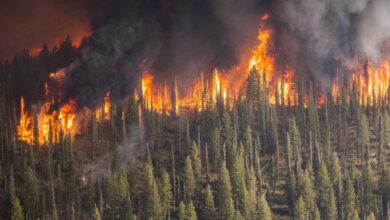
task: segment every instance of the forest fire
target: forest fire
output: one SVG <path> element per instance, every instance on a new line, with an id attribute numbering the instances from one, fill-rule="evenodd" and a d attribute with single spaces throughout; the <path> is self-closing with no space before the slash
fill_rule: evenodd
<path id="1" fill-rule="evenodd" d="M 25 107 L 24 99 L 22 96 L 21 101 L 21 115 L 18 127 L 18 136 L 20 140 L 32 144 L 40 145 L 54 143 L 58 143 L 60 139 L 68 136 L 71 137 L 75 134 L 77 126 L 75 123 L 75 119 L 76 117 L 74 113 L 76 104 L 73 100 L 64 105 L 58 110 L 49 113 L 49 109 L 52 103 L 51 102 L 47 102 L 41 105 L 32 107 L 32 114 L 27 114 Z"/>
<path id="2" fill-rule="evenodd" d="M 141 118 L 142 112 L 141 108 L 167 115 L 179 115 L 181 110 L 192 110 L 201 111 L 220 103 L 226 108 L 232 105 L 237 96 L 245 97 L 245 88 L 248 82 L 238 86 L 237 82 L 229 80 L 229 72 L 221 71 L 215 68 L 213 72 L 208 74 L 201 73 L 187 89 L 181 94 L 178 88 L 176 78 L 172 84 L 156 82 L 152 72 L 144 71 L 141 76 L 139 90 L 135 90 L 134 94 L 139 106 L 138 112 Z M 259 75 L 255 78 L 262 90 L 267 91 L 269 103 L 273 105 L 281 104 L 293 106 L 297 105 L 297 91 L 295 71 L 288 67 L 281 73 L 277 73 L 275 69 L 275 56 L 271 42 L 273 32 L 261 25 L 257 36 L 258 43 L 252 50 L 246 65 L 246 69 L 240 69 L 237 74 L 243 79 L 248 77 L 248 72 L 254 71 Z M 77 130 L 75 111 L 76 102 L 71 100 L 56 111 L 48 112 L 54 100 L 46 101 L 43 105 L 32 108 L 32 114 L 27 113 L 22 97 L 20 118 L 18 129 L 19 139 L 26 142 L 44 144 L 50 142 L 49 138 L 56 142 L 60 135 L 74 135 Z M 353 74 L 347 89 L 352 91 L 355 85 L 359 103 L 369 105 L 375 102 L 384 100 L 389 89 L 390 71 L 390 61 L 383 61 L 378 67 L 368 63 L 362 72 Z M 104 104 L 94 110 L 97 122 L 110 121 L 111 117 L 111 109 L 110 90 L 104 98 Z M 335 101 L 342 95 L 343 84 L 337 76 L 331 87 L 332 96 Z M 59 81 L 65 76 L 63 70 L 49 76 Z M 317 94 L 317 106 L 325 103 L 324 94 Z M 262 18 L 263 23 L 270 17 L 267 15 Z M 239 91 L 231 90 L 230 89 L 240 87 Z M 49 97 L 49 91 L 46 91 L 46 97 Z M 305 107 L 308 101 L 305 97 Z M 209 74 L 209 79 L 204 76 Z"/>

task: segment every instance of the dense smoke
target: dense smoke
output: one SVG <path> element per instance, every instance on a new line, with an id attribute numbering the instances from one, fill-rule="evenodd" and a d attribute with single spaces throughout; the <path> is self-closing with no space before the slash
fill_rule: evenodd
<path id="1" fill-rule="evenodd" d="M 248 48 L 250 43 L 256 41 L 256 37 L 261 13 L 258 2 L 251 0 L 240 1 L 230 0 L 219 0 L 215 1 L 201 0 L 162 0 L 158 1 L 150 0 L 119 1 L 112 3 L 112 8 L 108 15 L 95 20 L 93 25 L 94 33 L 81 49 L 82 57 L 65 70 L 66 74 L 63 87 L 65 101 L 70 98 L 76 99 L 79 105 L 92 107 L 100 104 L 106 92 L 110 90 L 112 99 L 121 99 L 132 92 L 139 79 L 141 72 L 146 70 L 152 72 L 158 81 L 166 80 L 169 84 L 175 75 L 182 82 L 189 81 L 194 76 L 202 72 L 208 73 L 215 67 L 222 69 L 228 69 L 237 64 L 244 48 Z"/>
<path id="2" fill-rule="evenodd" d="M 287 65 L 296 69 L 298 74 L 307 74 L 316 80 L 323 82 L 329 81 L 333 75 L 338 71 L 342 74 L 350 72 L 355 68 L 362 68 L 366 59 L 376 63 L 381 59 L 384 51 L 380 49 L 384 46 L 384 41 L 390 37 L 390 1 L 386 0 L 329 0 L 325 1 L 321 0 L 299 0 L 279 1 L 274 1 L 272 13 L 273 28 L 275 29 L 275 43 L 278 56 L 279 65 L 283 66 Z M 357 65 L 355 61 L 359 61 Z"/>

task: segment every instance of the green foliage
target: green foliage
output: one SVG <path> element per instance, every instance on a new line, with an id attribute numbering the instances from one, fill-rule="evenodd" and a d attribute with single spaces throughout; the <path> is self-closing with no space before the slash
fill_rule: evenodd
<path id="1" fill-rule="evenodd" d="M 181 220 L 186 220 L 186 209 L 185 205 L 183 201 L 181 201 L 178 208 L 178 219 Z"/>
<path id="2" fill-rule="evenodd" d="M 205 219 L 210 219 L 210 220 L 215 218 L 215 210 L 214 197 L 212 193 L 210 185 L 207 185 L 205 194 L 204 209 L 204 215 Z"/>
<path id="3" fill-rule="evenodd" d="M 192 201 L 190 201 L 187 208 L 186 212 L 186 216 L 188 220 L 197 220 L 197 214 L 194 206 Z"/>
<path id="4" fill-rule="evenodd" d="M 191 160 L 194 173 L 198 183 L 200 181 L 202 174 L 202 169 L 200 156 L 199 151 L 199 149 L 195 142 L 192 142 L 190 154 L 191 156 Z"/>
<path id="5" fill-rule="evenodd" d="M 183 178 L 185 189 L 185 193 L 187 197 L 187 199 L 191 199 L 194 197 L 196 188 L 197 187 L 196 178 L 194 174 L 194 173 L 191 160 L 189 156 L 187 156 L 185 163 Z"/>
<path id="6" fill-rule="evenodd" d="M 271 210 L 266 199 L 264 194 L 263 194 L 259 196 L 258 206 L 258 210 L 257 219 L 260 220 L 270 220 L 272 219 L 272 215 Z"/>
<path id="7" fill-rule="evenodd" d="M 20 203 L 20 202 L 19 198 L 15 197 L 13 203 L 12 202 L 11 214 L 11 218 L 9 219 L 14 220 L 24 220 L 23 208 L 22 207 Z"/>
<path id="8" fill-rule="evenodd" d="M 101 220 L 101 218 L 99 210 L 96 206 L 95 204 L 94 209 L 94 211 L 93 220 Z"/>
<path id="9" fill-rule="evenodd" d="M 144 180 L 145 186 L 144 196 L 145 214 L 147 218 L 159 219 L 162 217 L 163 213 L 160 197 L 157 186 L 153 171 L 152 165 L 148 163 L 147 162 L 144 166 Z"/>
<path id="10" fill-rule="evenodd" d="M 162 172 L 161 187 L 160 193 L 161 195 L 161 202 L 164 214 L 164 216 L 167 216 L 169 213 L 173 202 L 172 187 L 170 181 L 169 174 L 164 168 Z"/>
<path id="11" fill-rule="evenodd" d="M 304 174 L 300 178 L 302 182 L 302 194 L 303 200 L 305 204 L 306 211 L 308 212 L 309 218 L 313 218 L 314 214 L 315 214 L 316 202 L 315 203 L 316 198 L 316 194 L 313 186 L 312 179 L 312 178 L 307 169 Z"/>
<path id="12" fill-rule="evenodd" d="M 344 208 L 344 214 L 346 219 L 348 220 L 352 220 L 356 219 L 356 213 L 354 212 L 357 212 L 356 207 L 356 196 L 355 191 L 352 184 L 350 177 L 347 177 L 345 185 L 344 196 L 343 195 L 344 201 L 343 200 Z"/>
<path id="13" fill-rule="evenodd" d="M 332 186 L 330 180 L 328 176 L 328 172 L 325 163 L 322 163 L 318 172 L 317 177 L 317 181 L 316 185 L 317 187 L 318 203 L 318 207 L 319 207 L 323 217 L 327 219 L 331 219 L 329 215 L 331 213 L 329 203 L 330 199 L 330 195 L 332 191 Z"/>
<path id="14" fill-rule="evenodd" d="M 362 178 L 363 190 L 363 211 L 368 215 L 375 207 L 375 196 L 374 194 L 376 190 L 375 188 L 374 181 L 373 173 L 371 165 L 367 163 L 363 170 Z"/>
<path id="15" fill-rule="evenodd" d="M 121 156 L 119 146 L 118 144 L 114 144 L 113 150 L 112 152 L 111 169 L 116 172 L 120 170 L 121 168 Z"/>
<path id="16" fill-rule="evenodd" d="M 299 196 L 296 203 L 295 202 L 294 211 L 294 220 L 304 220 L 306 219 L 306 215 L 307 211 L 306 212 L 305 204 L 302 198 L 302 196 Z"/>
<path id="17" fill-rule="evenodd" d="M 243 148 L 240 148 L 235 156 L 233 163 L 232 171 L 231 173 L 233 188 L 233 190 L 237 196 L 238 208 L 239 206 L 240 211 L 245 218 L 248 218 L 250 214 L 250 204 L 249 195 L 246 187 L 245 178 L 245 172 L 244 163 Z"/>
<path id="18" fill-rule="evenodd" d="M 217 195 L 219 208 L 221 212 L 222 218 L 227 219 L 233 219 L 235 211 L 233 203 L 232 194 L 232 188 L 229 175 L 229 171 L 227 170 L 225 161 L 223 161 L 221 165 L 218 183 L 218 191 Z"/>
<path id="19" fill-rule="evenodd" d="M 216 127 L 212 130 L 210 143 L 211 145 L 209 149 L 210 149 L 210 157 L 213 167 L 217 168 L 216 167 L 220 164 L 221 159 L 221 155 L 222 147 L 220 137 L 220 130 Z"/>

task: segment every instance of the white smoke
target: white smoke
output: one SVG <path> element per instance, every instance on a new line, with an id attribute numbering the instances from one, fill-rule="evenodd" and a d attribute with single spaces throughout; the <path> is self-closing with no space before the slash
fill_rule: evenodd
<path id="1" fill-rule="evenodd" d="M 390 39 L 390 0 L 296 0 L 282 1 L 276 0 L 274 5 L 272 17 L 273 16 L 276 32 L 279 36 L 279 42 L 276 46 L 279 54 L 286 64 L 292 66 L 296 66 L 297 70 L 308 73 L 315 78 L 325 79 L 324 77 L 333 75 L 339 70 L 350 70 L 357 67 L 350 65 L 358 59 L 363 60 L 378 61 L 383 58 L 383 47 L 386 40 Z"/>

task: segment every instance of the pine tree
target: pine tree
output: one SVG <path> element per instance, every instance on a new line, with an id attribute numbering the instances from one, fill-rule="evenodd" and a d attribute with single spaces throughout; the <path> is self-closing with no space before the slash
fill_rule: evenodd
<path id="1" fill-rule="evenodd" d="M 129 97 L 127 113 L 126 114 L 126 124 L 130 126 L 133 126 L 139 124 L 139 116 L 138 105 L 135 99 L 134 94 L 135 93 L 131 93 Z"/>
<path id="2" fill-rule="evenodd" d="M 204 209 L 204 218 L 210 220 L 215 218 L 215 211 L 214 198 L 211 189 L 210 185 L 207 185 L 205 194 Z"/>
<path id="3" fill-rule="evenodd" d="M 331 183 L 328 176 L 328 172 L 326 166 L 324 162 L 323 161 L 318 172 L 316 186 L 317 184 L 318 200 L 318 206 L 320 209 L 322 215 L 320 216 L 324 216 L 325 219 L 330 219 L 328 215 L 330 213 L 329 208 L 330 208 L 329 203 L 330 199 L 330 195 L 332 187 Z"/>
<path id="4" fill-rule="evenodd" d="M 226 111 L 223 112 L 222 121 L 222 126 L 221 133 L 222 143 L 226 145 L 227 152 L 226 152 L 228 156 L 228 164 L 232 162 L 235 152 L 232 152 L 233 144 L 233 136 L 234 132 L 232 126 L 231 119 L 229 113 Z"/>
<path id="5" fill-rule="evenodd" d="M 315 200 L 316 196 L 316 193 L 315 193 L 312 181 L 312 178 L 309 172 L 306 170 L 304 174 L 301 178 L 302 179 L 303 178 L 302 194 L 305 205 L 305 207 L 310 217 L 308 218 L 312 218 L 314 215 L 315 210 L 316 206 Z"/>
<path id="6" fill-rule="evenodd" d="M 101 218 L 99 210 L 95 204 L 94 209 L 94 211 L 93 220 L 101 220 Z"/>
<path id="7" fill-rule="evenodd" d="M 190 201 L 187 207 L 186 212 L 186 216 L 188 220 L 197 220 L 197 214 L 194 206 L 192 201 Z"/>
<path id="8" fill-rule="evenodd" d="M 183 180 L 184 182 L 183 181 L 185 188 L 185 192 L 187 199 L 191 200 L 192 199 L 194 198 L 196 187 L 197 187 L 196 180 L 193 169 L 191 160 L 189 156 L 187 156 L 185 163 Z"/>
<path id="9" fill-rule="evenodd" d="M 245 182 L 245 172 L 244 163 L 243 148 L 240 148 L 234 158 L 232 170 L 231 174 L 232 180 L 233 190 L 235 194 L 237 197 L 238 206 L 240 210 L 240 211 L 245 218 L 249 218 L 250 212 L 250 204 L 249 197 Z"/>
<path id="10" fill-rule="evenodd" d="M 116 172 L 120 170 L 121 166 L 121 157 L 120 153 L 119 146 L 118 144 L 114 144 L 114 145 L 113 149 L 112 154 L 111 169 Z"/>
<path id="11" fill-rule="evenodd" d="M 229 220 L 234 218 L 234 213 L 235 213 L 232 196 L 232 188 L 229 175 L 229 171 L 227 170 L 225 161 L 223 161 L 221 165 L 218 183 L 218 199 L 219 209 L 221 210 L 222 218 L 225 219 L 229 219 Z"/>
<path id="12" fill-rule="evenodd" d="M 160 193 L 161 191 L 161 201 L 164 214 L 164 216 L 168 216 L 170 211 L 171 205 L 173 201 L 172 189 L 170 181 L 169 174 L 164 168 L 162 172 L 161 188 Z"/>
<path id="13" fill-rule="evenodd" d="M 186 209 L 185 205 L 183 201 L 182 200 L 179 204 L 178 211 L 178 219 L 181 220 L 186 220 Z"/>
<path id="14" fill-rule="evenodd" d="M 375 207 L 375 197 L 374 192 L 375 192 L 373 176 L 373 172 L 370 164 L 368 163 L 367 163 L 363 170 L 362 176 L 363 192 L 363 197 L 362 206 L 364 213 L 368 215 Z"/>
<path id="15" fill-rule="evenodd" d="M 329 168 L 329 176 L 331 183 L 335 190 L 338 186 L 339 185 L 341 169 L 340 170 L 340 165 L 339 160 L 337 154 L 337 152 L 333 152 L 331 155 L 330 159 Z"/>
<path id="16" fill-rule="evenodd" d="M 20 199 L 19 201 L 18 197 L 15 197 L 15 198 L 12 204 L 11 213 L 11 220 L 24 220 L 23 208 L 22 207 L 20 203 Z"/>
<path id="17" fill-rule="evenodd" d="M 344 198 L 343 206 L 344 208 L 344 214 L 346 219 L 349 220 L 354 220 L 355 213 L 356 209 L 356 196 L 355 191 L 352 184 L 350 177 L 347 177 L 345 187 L 343 199 Z"/>
<path id="18" fill-rule="evenodd" d="M 162 211 L 161 202 L 156 182 L 154 177 L 152 165 L 148 163 L 146 163 L 144 167 L 145 183 L 145 210 L 144 208 L 145 212 L 147 218 L 160 219 L 162 216 Z"/>
<path id="19" fill-rule="evenodd" d="M 297 155 L 296 155 L 300 150 L 300 145 L 301 141 L 300 134 L 299 130 L 296 124 L 295 118 L 294 117 L 290 120 L 289 131 L 290 140 L 291 148 L 292 158 L 296 158 Z"/>
<path id="20" fill-rule="evenodd" d="M 255 171 L 251 166 L 247 175 L 247 185 L 249 197 L 249 201 L 250 217 L 252 219 L 254 219 L 256 214 L 257 198 L 257 181 Z"/>
<path id="21" fill-rule="evenodd" d="M 325 218 L 332 219 L 337 219 L 337 205 L 334 193 L 333 188 L 331 188 L 329 196 L 328 206 L 326 210 Z"/>
<path id="22" fill-rule="evenodd" d="M 257 219 L 260 220 L 270 220 L 272 219 L 272 215 L 271 210 L 269 206 L 267 200 L 266 202 L 265 195 L 263 194 L 259 196 L 258 206 L 258 210 Z"/>
<path id="23" fill-rule="evenodd" d="M 305 206 L 305 204 L 302 198 L 302 196 L 299 196 L 296 203 L 295 202 L 294 211 L 294 220 L 305 220 L 306 218 L 307 212 Z"/>
<path id="24" fill-rule="evenodd" d="M 368 125 L 368 120 L 365 114 L 361 114 L 358 127 L 358 142 L 361 150 L 362 158 L 364 158 L 364 153 L 366 158 L 367 158 L 369 152 L 365 152 L 367 148 L 368 149 L 367 145 L 369 144 L 369 135 L 370 137 Z"/>
<path id="25" fill-rule="evenodd" d="M 288 134 L 287 132 L 286 137 L 286 145 L 285 149 L 286 153 L 285 151 L 286 159 L 285 157 L 288 172 L 291 172 L 292 160 L 291 144 L 289 132 Z"/>
<path id="26" fill-rule="evenodd" d="M 211 137 L 211 145 L 209 149 L 210 149 L 210 158 L 212 162 L 214 168 L 215 168 L 220 164 L 221 158 L 221 148 L 220 134 L 220 130 L 216 127 L 212 130 Z"/>
<path id="27" fill-rule="evenodd" d="M 294 172 L 288 172 L 288 178 L 286 186 L 286 192 L 287 202 L 289 206 L 289 207 L 291 211 L 294 207 L 295 202 L 296 203 L 295 193 L 296 195 L 296 178 Z"/>
<path id="28" fill-rule="evenodd" d="M 202 173 L 202 169 L 200 156 L 199 149 L 195 142 L 192 142 L 191 149 L 191 153 L 190 151 L 191 157 L 191 159 L 192 165 L 197 182 L 200 182 L 201 177 Z"/>
<path id="29" fill-rule="evenodd" d="M 88 178 L 86 189 L 87 187 L 87 193 L 86 193 L 84 201 L 85 205 L 90 212 L 94 211 L 94 205 L 96 205 L 95 200 L 95 190 L 94 183 L 90 175 Z"/>
<path id="30" fill-rule="evenodd" d="M 39 189 L 39 185 L 38 180 L 35 175 L 33 171 L 30 167 L 28 167 L 24 175 L 24 188 L 25 192 L 24 193 L 24 200 L 26 215 L 32 218 L 36 215 L 39 201 L 39 193 L 40 195 Z"/>

